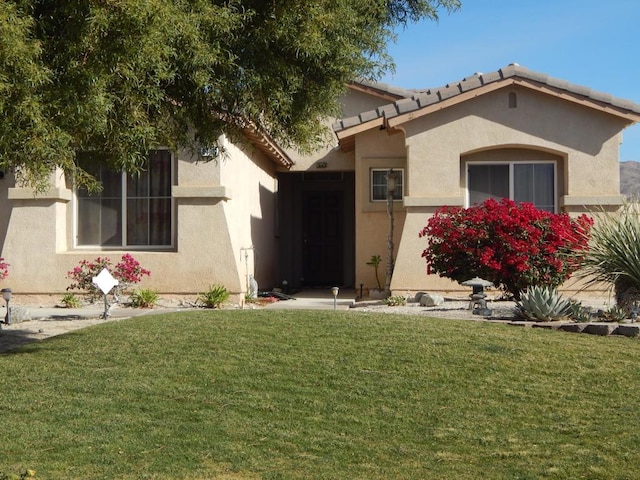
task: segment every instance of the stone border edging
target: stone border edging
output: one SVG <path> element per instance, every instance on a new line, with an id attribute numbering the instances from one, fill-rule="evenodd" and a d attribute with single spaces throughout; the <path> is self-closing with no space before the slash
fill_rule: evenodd
<path id="1" fill-rule="evenodd" d="M 552 322 L 541 322 L 519 321 L 509 321 L 507 325 L 537 328 L 543 328 L 574 333 L 583 333 L 602 336 L 617 335 L 628 337 L 635 337 L 640 336 L 640 324 L 636 323 L 623 324 L 608 322 L 574 323 Z"/>

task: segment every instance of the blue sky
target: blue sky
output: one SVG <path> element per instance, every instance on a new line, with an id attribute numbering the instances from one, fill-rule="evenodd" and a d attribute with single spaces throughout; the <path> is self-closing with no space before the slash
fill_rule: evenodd
<path id="1" fill-rule="evenodd" d="M 512 63 L 603 92 L 640 104 L 640 42 L 637 37 L 640 27 L 640 0 L 483 0 L 462 0 L 462 8 L 453 14 L 441 13 L 439 22 L 420 22 L 398 32 L 397 42 L 388 46 L 396 65 L 396 72 L 383 77 L 380 81 L 406 88 L 436 87 L 459 80 L 476 72 L 490 72 Z M 640 124 L 624 130 L 619 159 L 640 161 Z"/>

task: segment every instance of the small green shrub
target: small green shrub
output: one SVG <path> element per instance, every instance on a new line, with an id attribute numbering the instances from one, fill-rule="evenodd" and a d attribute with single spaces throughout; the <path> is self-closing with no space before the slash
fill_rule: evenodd
<path id="1" fill-rule="evenodd" d="M 148 289 L 144 289 L 140 288 L 133 291 L 130 296 L 130 303 L 132 307 L 137 308 L 150 308 L 154 307 L 157 303 L 159 298 L 158 292 L 154 290 Z"/>
<path id="2" fill-rule="evenodd" d="M 396 296 L 391 296 L 385 299 L 385 304 L 389 306 L 402 306 L 406 305 L 407 301 L 406 297 L 399 295 L 394 295 Z"/>
<path id="3" fill-rule="evenodd" d="M 7 474 L 0 471 L 0 480 L 24 480 L 30 478 L 35 478 L 36 474 L 35 470 L 27 469 L 23 473 L 19 474 Z"/>
<path id="4" fill-rule="evenodd" d="M 602 313 L 601 316 L 604 321 L 613 322 L 622 322 L 628 319 L 630 315 L 629 314 L 626 308 L 621 307 L 617 306 L 613 306 L 607 311 Z"/>
<path id="5" fill-rule="evenodd" d="M 520 298 L 516 303 L 514 313 L 517 317 L 534 321 L 554 321 L 569 317 L 571 312 L 571 301 L 561 296 L 554 287 L 544 286 L 546 287 L 534 286 L 528 288 L 520 294 Z"/>
<path id="6" fill-rule="evenodd" d="M 79 298 L 73 293 L 67 293 L 61 298 L 61 302 L 64 308 L 80 308 L 81 304 L 81 302 Z"/>
<path id="7" fill-rule="evenodd" d="M 571 301 L 570 303 L 569 312 L 568 316 L 573 320 L 577 322 L 590 322 L 593 317 L 593 313 L 591 308 L 583 306 L 580 302 L 576 301 Z"/>
<path id="8" fill-rule="evenodd" d="M 213 285 L 205 292 L 201 293 L 197 300 L 202 303 L 205 308 L 219 308 L 222 303 L 226 301 L 229 297 L 229 293 L 225 287 L 221 285 Z"/>
<path id="9" fill-rule="evenodd" d="M 372 255 L 367 265 L 373 267 L 375 272 L 375 276 L 378 290 L 382 290 L 381 284 L 379 278 L 378 270 L 382 260 L 380 255 Z"/>

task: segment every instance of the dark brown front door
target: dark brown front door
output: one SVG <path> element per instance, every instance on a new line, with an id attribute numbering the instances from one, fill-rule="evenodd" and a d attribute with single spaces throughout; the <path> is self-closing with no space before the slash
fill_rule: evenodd
<path id="1" fill-rule="evenodd" d="M 327 190 L 329 191 L 308 191 L 303 194 L 303 274 L 304 284 L 310 286 L 339 286 L 343 284 L 343 240 L 344 200 L 342 191 Z"/>

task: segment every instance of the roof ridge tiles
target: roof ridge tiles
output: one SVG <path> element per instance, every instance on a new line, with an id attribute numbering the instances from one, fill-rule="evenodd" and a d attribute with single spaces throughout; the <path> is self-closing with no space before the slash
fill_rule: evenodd
<path id="1" fill-rule="evenodd" d="M 512 78 L 516 78 L 534 83 L 558 91 L 566 92 L 571 95 L 585 98 L 612 108 L 627 111 L 619 113 L 640 115 L 640 105 L 628 100 L 615 97 L 610 94 L 596 91 L 584 86 L 528 69 L 516 63 L 512 63 L 495 71 L 487 73 L 477 72 L 456 82 L 448 83 L 443 86 L 423 89 L 403 89 L 373 82 L 368 83 L 369 87 L 390 92 L 394 91 L 397 96 L 402 91 L 402 97 L 390 103 L 355 117 L 361 124 L 375 119 L 373 113 L 377 114 L 377 118 L 390 118 L 412 112 L 455 97 L 461 94 Z M 336 124 L 336 131 L 352 127 L 354 122 L 359 123 L 353 117 L 349 117 Z"/>

